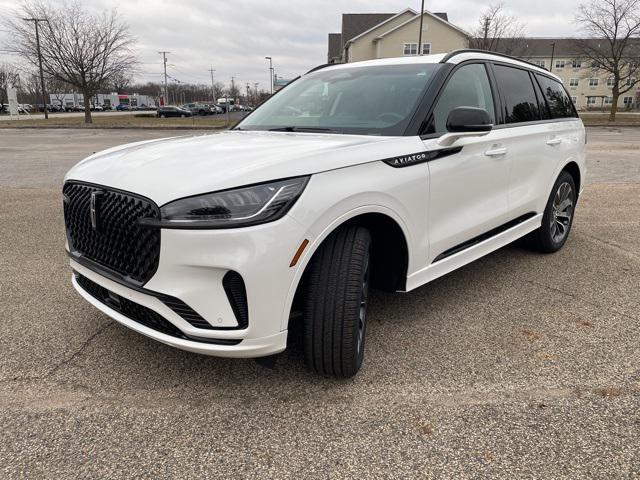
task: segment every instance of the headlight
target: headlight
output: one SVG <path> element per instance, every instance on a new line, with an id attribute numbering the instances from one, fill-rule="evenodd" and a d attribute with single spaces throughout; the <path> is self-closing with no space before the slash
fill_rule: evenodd
<path id="1" fill-rule="evenodd" d="M 171 202 L 161 207 L 161 228 L 205 228 L 209 229 L 245 227 L 264 223 L 276 220 L 284 216 L 302 193 L 308 181 L 309 176 L 293 178 L 185 198 Z"/>

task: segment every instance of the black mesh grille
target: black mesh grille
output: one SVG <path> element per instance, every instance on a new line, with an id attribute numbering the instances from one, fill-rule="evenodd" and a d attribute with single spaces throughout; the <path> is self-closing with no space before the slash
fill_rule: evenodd
<path id="1" fill-rule="evenodd" d="M 224 345 L 234 345 L 240 343 L 240 340 L 215 339 L 187 336 L 181 330 L 155 311 L 129 300 L 114 293 L 80 274 L 76 273 L 76 279 L 81 288 L 98 300 L 130 319 L 152 329 L 177 338 Z"/>
<path id="2" fill-rule="evenodd" d="M 152 277 L 158 267 L 160 250 L 160 230 L 155 228 L 146 228 L 139 224 L 139 219 L 143 218 L 160 219 L 159 208 L 150 200 L 128 193 L 108 189 L 99 186 L 68 182 L 63 187 L 65 221 L 70 250 L 73 256 L 88 259 L 114 272 L 125 280 L 139 285 L 144 283 Z M 91 195 L 95 192 L 96 227 L 92 226 L 91 211 Z"/>
<path id="3" fill-rule="evenodd" d="M 223 278 L 223 286 L 238 323 L 238 328 L 246 328 L 248 325 L 248 308 L 245 284 L 240 274 L 234 271 L 228 271 Z"/>

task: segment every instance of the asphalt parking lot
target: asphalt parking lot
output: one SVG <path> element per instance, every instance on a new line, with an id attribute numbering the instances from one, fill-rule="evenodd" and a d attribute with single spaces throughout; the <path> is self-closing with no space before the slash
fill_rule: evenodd
<path id="1" fill-rule="evenodd" d="M 280 356 L 273 370 L 251 361 L 211 358 L 171 349 L 126 329 L 91 307 L 73 291 L 65 252 L 60 191 L 64 172 L 88 153 L 122 143 L 171 135 L 165 130 L 0 130 L 0 477 L 7 478 L 357 478 L 640 478 L 640 129 L 589 128 L 589 175 L 568 244 L 558 254 L 543 256 L 517 246 L 507 247 L 409 294 L 373 294 L 366 360 L 360 375 L 346 382 L 319 378 L 304 371 L 301 350 L 295 346 Z"/>

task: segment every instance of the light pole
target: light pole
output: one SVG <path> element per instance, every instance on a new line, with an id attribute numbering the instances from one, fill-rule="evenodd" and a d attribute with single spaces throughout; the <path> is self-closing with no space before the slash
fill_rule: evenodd
<path id="1" fill-rule="evenodd" d="M 48 119 L 48 111 L 46 99 L 45 87 L 43 71 L 43 67 L 41 51 L 40 45 L 39 28 L 39 22 L 48 22 L 48 19 L 28 18 L 23 18 L 24 21 L 34 22 L 36 35 L 36 41 L 38 57 L 41 87 L 41 92 L 45 119 Z"/>
<path id="2" fill-rule="evenodd" d="M 273 72 L 274 72 L 273 68 L 272 57 L 270 56 L 266 56 L 265 59 L 270 61 L 269 62 L 270 80 L 270 93 L 273 94 L 273 87 L 274 89 L 273 82 Z"/>

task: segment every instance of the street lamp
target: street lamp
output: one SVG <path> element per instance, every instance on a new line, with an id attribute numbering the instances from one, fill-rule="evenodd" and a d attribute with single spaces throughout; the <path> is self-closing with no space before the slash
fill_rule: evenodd
<path id="1" fill-rule="evenodd" d="M 274 85 L 273 84 L 273 68 L 272 57 L 270 56 L 266 56 L 265 59 L 270 61 L 269 62 L 270 80 L 270 93 L 273 94 Z"/>

